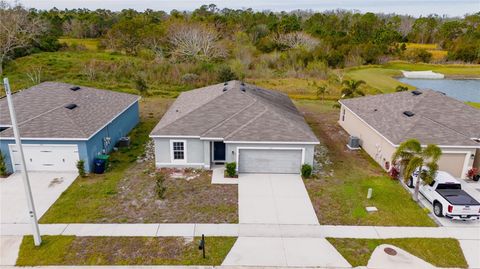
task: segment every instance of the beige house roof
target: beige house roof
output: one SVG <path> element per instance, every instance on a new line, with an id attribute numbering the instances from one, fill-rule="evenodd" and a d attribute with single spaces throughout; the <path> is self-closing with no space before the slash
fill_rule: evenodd
<path id="1" fill-rule="evenodd" d="M 22 91 L 16 93 L 12 96 L 15 108 L 20 133 L 23 138 L 45 138 L 80 139 L 87 139 L 129 107 L 139 100 L 139 96 L 135 95 L 104 90 L 81 86 L 79 90 L 71 90 L 75 85 L 57 82 L 43 82 L 43 83 Z M 11 126 L 11 121 L 6 98 L 0 98 L 0 126 Z M 9 128 L 0 132 L 0 138 L 8 138 L 13 137 L 13 131 Z M 70 104 L 75 104 L 76 108 L 70 109 L 65 107 Z"/>
<path id="2" fill-rule="evenodd" d="M 342 104 L 358 116 L 369 125 L 393 143 L 397 145 L 406 140 L 412 138 L 416 138 L 423 144 L 435 144 L 445 146 L 457 146 L 480 147 L 480 143 L 476 142 L 471 138 L 480 138 L 480 110 L 471 107 L 457 100 L 447 96 L 440 92 L 431 90 L 412 91 L 387 94 L 376 95 L 357 98 L 340 100 L 341 105 Z M 411 111 L 414 115 L 410 117 L 403 113 L 407 111 Z"/>
<path id="3" fill-rule="evenodd" d="M 182 93 L 172 105 L 152 132 L 150 136 L 190 136 L 206 138 L 220 138 L 226 141 L 261 141 L 294 142 L 319 142 L 288 96 L 279 92 L 262 89 L 250 84 L 243 84 L 239 81 L 231 81 L 226 85 L 222 83 Z"/>

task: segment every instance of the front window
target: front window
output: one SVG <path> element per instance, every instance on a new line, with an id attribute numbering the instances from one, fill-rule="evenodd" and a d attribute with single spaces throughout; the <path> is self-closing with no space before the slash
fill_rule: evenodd
<path id="1" fill-rule="evenodd" d="M 184 160 L 185 158 L 185 153 L 184 142 L 173 142 L 173 159 L 176 160 Z"/>

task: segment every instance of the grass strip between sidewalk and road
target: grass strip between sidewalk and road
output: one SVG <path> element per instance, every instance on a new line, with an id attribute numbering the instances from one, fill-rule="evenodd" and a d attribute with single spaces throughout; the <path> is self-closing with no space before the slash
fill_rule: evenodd
<path id="1" fill-rule="evenodd" d="M 235 237 L 206 237 L 205 242 L 206 258 L 202 258 L 202 252 L 198 247 L 199 238 L 193 238 L 193 242 L 183 237 L 87 237 L 65 236 L 42 236 L 43 241 L 41 247 L 34 247 L 33 236 L 25 236 L 20 247 L 19 256 L 16 263 L 17 266 L 67 265 L 220 265 L 236 241 Z"/>
<path id="2" fill-rule="evenodd" d="M 410 238 L 388 239 L 364 239 L 342 238 L 326 238 L 342 255 L 353 267 L 360 266 L 366 266 L 375 248 L 382 244 L 389 244 L 400 248 L 438 267 L 448 267 L 467 268 L 468 266 L 458 240 L 449 238 Z"/>

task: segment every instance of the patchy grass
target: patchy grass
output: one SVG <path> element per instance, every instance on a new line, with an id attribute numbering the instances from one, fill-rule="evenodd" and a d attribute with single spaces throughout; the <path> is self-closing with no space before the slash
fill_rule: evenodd
<path id="1" fill-rule="evenodd" d="M 428 52 L 432 54 L 432 60 L 435 61 L 443 60 L 447 56 L 448 52 L 447 50 L 443 50 L 439 48 L 438 44 L 430 44 L 410 43 L 404 43 L 406 44 L 407 52 L 408 50 L 417 49 L 424 49 Z"/>
<path id="2" fill-rule="evenodd" d="M 376 247 L 382 244 L 388 244 L 396 246 L 434 265 L 438 267 L 454 267 L 467 268 L 468 266 L 458 241 L 459 240 L 447 238 L 412 238 L 390 239 L 354 239 L 326 238 L 344 257 L 353 267 L 360 266 L 366 266 L 372 254 Z"/>
<path id="3" fill-rule="evenodd" d="M 476 108 L 480 109 L 480 103 L 472 102 L 466 102 L 466 104 L 467 104 L 475 108 Z"/>
<path id="4" fill-rule="evenodd" d="M 206 248 L 206 258 L 203 260 L 202 253 L 198 249 L 198 238 L 194 238 L 192 242 L 182 237 L 86 237 L 64 236 L 42 236 L 43 244 L 39 247 L 34 246 L 32 236 L 25 236 L 20 247 L 19 255 L 16 266 L 68 265 L 220 265 L 236 241 L 235 237 L 207 237 L 205 242 Z"/>
<path id="5" fill-rule="evenodd" d="M 141 122 L 130 134 L 132 143 L 129 148 L 124 148 L 111 154 L 111 166 L 105 174 L 91 174 L 86 178 L 79 178 L 69 187 L 40 219 L 40 223 L 117 223 L 121 222 L 135 223 L 142 222 L 159 223 L 168 222 L 172 223 L 181 222 L 231 223 L 238 222 L 237 204 L 237 185 L 211 185 L 211 172 L 202 170 L 195 171 L 197 176 L 191 180 L 169 178 L 165 181 L 166 191 L 164 199 L 160 200 L 156 195 L 155 182 L 155 170 L 153 156 L 153 144 L 149 140 L 148 135 L 166 110 L 172 100 L 155 97 L 141 99 Z"/>
<path id="6" fill-rule="evenodd" d="M 292 98 L 297 99 L 317 99 L 316 93 L 317 89 L 314 83 L 321 85 L 326 83 L 326 80 L 307 78 L 301 78 L 283 77 L 285 78 L 263 79 L 247 79 L 248 82 L 267 89 L 274 89 L 287 94 Z M 332 88 L 331 92 L 325 94 L 325 99 L 336 99 L 340 94 L 340 88 Z"/>
<path id="7" fill-rule="evenodd" d="M 59 43 L 64 43 L 68 45 L 69 46 L 74 46 L 72 47 L 78 46 L 82 46 L 91 51 L 96 51 L 98 50 L 98 46 L 100 42 L 99 39 L 91 38 L 73 38 L 63 37 L 65 38 L 60 38 L 58 39 Z"/>
<path id="8" fill-rule="evenodd" d="M 391 179 L 386 174 L 364 151 L 348 151 L 345 145 L 349 135 L 337 124 L 339 113 L 339 109 L 333 107 L 334 102 L 325 102 L 300 100 L 295 102 L 300 111 L 304 113 L 306 119 L 321 142 L 320 148 L 316 151 L 327 152 L 317 161 L 324 164 L 322 175 L 317 179 L 305 180 L 305 184 L 308 191 L 320 223 L 338 225 L 370 225 L 393 226 L 435 226 L 435 224 L 421 208 L 412 200 L 410 195 L 398 182 Z M 365 209 L 366 206 L 376 206 L 380 211 L 368 214 Z M 369 201 L 366 197 L 368 188 L 373 188 L 373 197 Z M 328 162 L 321 158 L 329 158 Z"/>

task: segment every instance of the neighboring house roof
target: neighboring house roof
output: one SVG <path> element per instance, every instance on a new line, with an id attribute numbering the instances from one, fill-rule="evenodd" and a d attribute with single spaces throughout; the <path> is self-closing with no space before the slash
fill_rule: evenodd
<path id="1" fill-rule="evenodd" d="M 80 89 L 76 91 L 69 89 L 76 86 L 70 84 L 55 82 L 45 82 L 25 90 L 20 91 L 12 95 L 21 138 L 60 139 L 88 139 L 133 104 L 138 101 L 139 96 L 135 95 L 80 86 Z M 0 98 L 0 126 L 11 126 L 11 121 L 6 98 Z M 10 128 L 0 132 L 0 139 L 13 137 L 13 130 Z M 65 107 L 70 104 L 75 104 L 76 108 L 70 109 Z"/>
<path id="2" fill-rule="evenodd" d="M 228 85 L 218 84 L 182 93 L 172 105 L 152 132 L 150 136 L 191 136 L 205 138 L 219 138 L 225 141 L 258 141 L 281 142 L 319 142 L 288 96 L 279 92 L 262 89 L 250 84 L 242 85 L 240 81 L 229 81 Z"/>
<path id="3" fill-rule="evenodd" d="M 412 138 L 416 138 L 423 144 L 434 144 L 446 146 L 465 146 L 480 147 L 480 143 L 476 142 L 471 138 L 480 138 L 480 110 L 474 108 L 467 105 L 440 92 L 431 90 L 421 90 L 419 96 L 410 91 L 389 94 L 385 94 L 349 99 L 343 99 L 339 101 L 369 125 L 393 143 L 397 145 L 406 140 Z M 413 116 L 409 117 L 404 114 L 405 111 L 414 112 Z"/>

